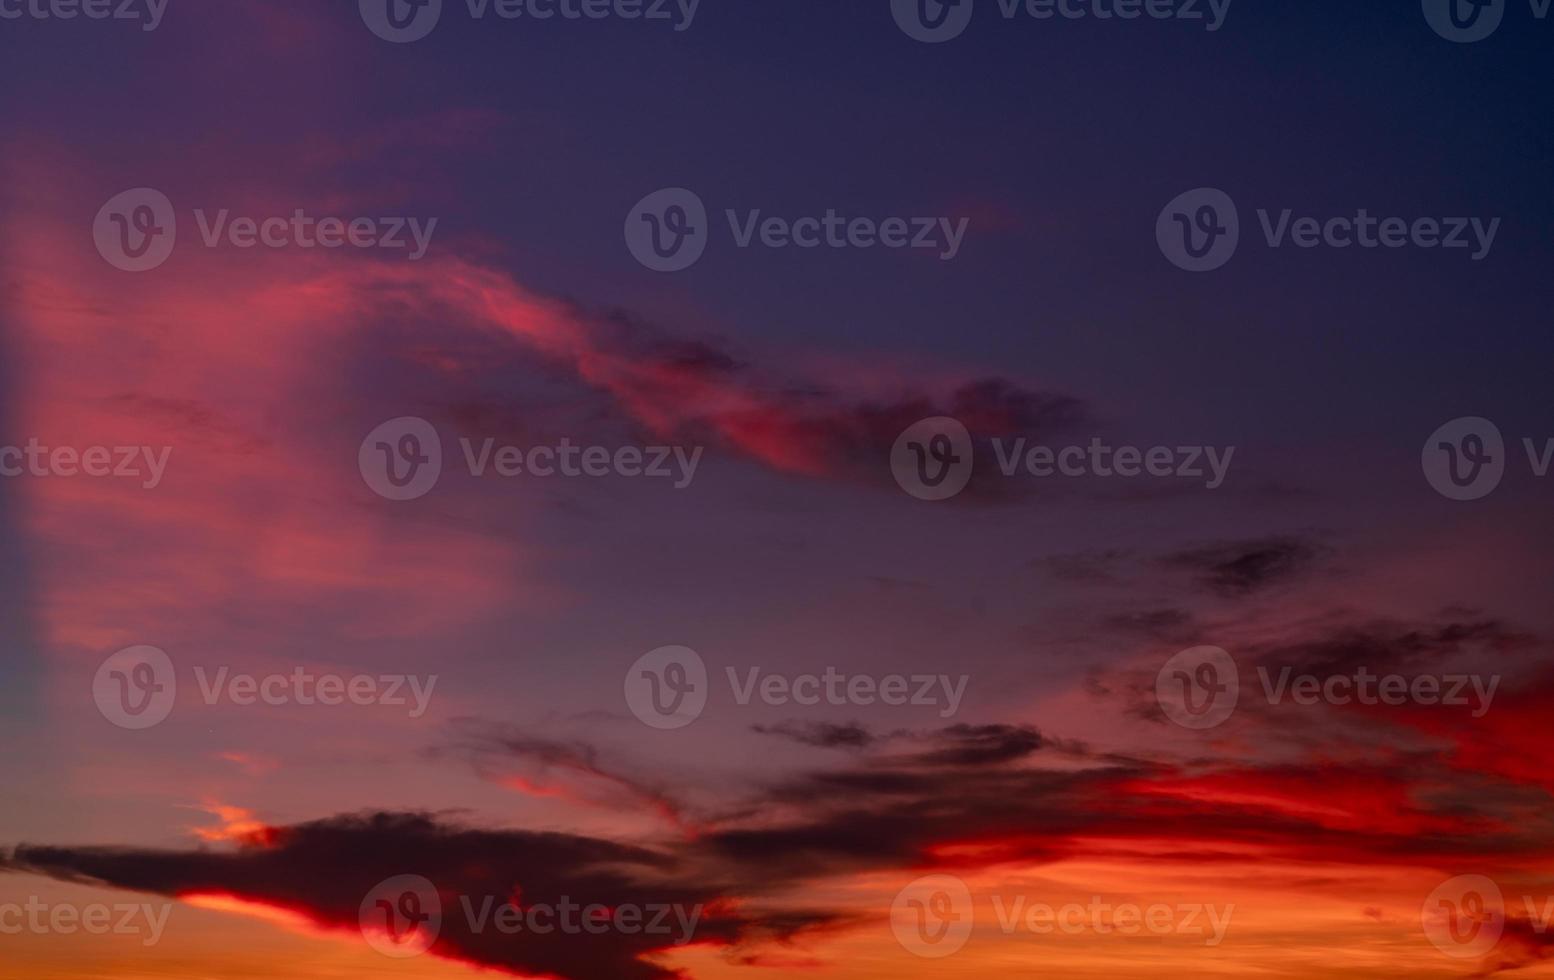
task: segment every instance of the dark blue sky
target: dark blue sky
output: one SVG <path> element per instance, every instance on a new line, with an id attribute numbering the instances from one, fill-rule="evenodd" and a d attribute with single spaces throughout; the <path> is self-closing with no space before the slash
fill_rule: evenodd
<path id="1" fill-rule="evenodd" d="M 1532 415 L 1548 341 L 1550 235 L 1554 26 L 1514 3 L 1500 32 L 1480 44 L 1452 45 L 1435 36 L 1413 4 L 1235 3 L 1219 32 L 1177 21 L 1004 21 L 986 0 L 965 36 L 944 45 L 920 45 L 896 30 L 886 3 L 703 3 L 690 31 L 644 22 L 475 22 L 457 2 L 426 41 L 386 45 L 362 29 L 353 4 L 269 4 L 316 23 L 258 54 L 222 29 L 224 21 L 174 3 L 161 30 L 142 36 L 119 24 L 7 23 L 5 73 L 9 118 L 83 152 L 122 158 L 125 182 L 148 182 L 191 141 L 227 144 L 227 183 L 273 177 L 271 152 L 239 153 L 330 131 L 412 131 L 433 117 L 478 109 L 479 151 L 421 154 L 387 143 L 370 173 L 297 159 L 295 178 L 318 187 L 381 187 L 384 206 L 440 215 L 445 236 L 484 237 L 509 249 L 514 273 L 530 287 L 743 343 L 859 352 L 879 349 L 993 367 L 1092 397 L 1129 415 L 1171 402 L 1185 384 L 1195 390 L 1171 411 L 1237 420 L 1315 439 L 1338 423 L 1418 408 L 1421 420 L 1470 402 L 1486 414 Z M 965 251 L 953 264 L 882 252 L 740 253 L 723 238 L 696 269 L 667 281 L 642 271 L 619 245 L 620 216 L 648 191 L 677 184 L 698 191 L 717 215 L 725 206 L 794 216 L 833 208 L 856 215 L 974 213 Z M 1232 266 L 1208 277 L 1180 276 L 1153 249 L 1153 216 L 1177 192 L 1203 185 L 1222 187 L 1248 212 L 1261 206 L 1321 216 L 1350 213 L 1501 216 L 1505 222 L 1491 260 L 1470 265 L 1459 255 L 1245 249 Z M 182 54 L 193 45 L 209 63 L 231 65 L 218 82 L 191 83 Z"/>

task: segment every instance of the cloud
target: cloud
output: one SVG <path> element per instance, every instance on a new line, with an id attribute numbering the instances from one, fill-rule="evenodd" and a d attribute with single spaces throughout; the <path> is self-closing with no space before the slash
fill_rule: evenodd
<path id="1" fill-rule="evenodd" d="M 1506 915 L 1503 934 L 1496 946 L 1486 958 L 1481 968 L 1473 976 L 1486 977 L 1531 966 L 1554 957 L 1554 933 L 1549 932 L 1549 923 L 1536 921 L 1526 915 Z"/>
<path id="2" fill-rule="evenodd" d="M 1164 557 L 1161 562 L 1167 567 L 1189 571 L 1200 586 L 1224 598 L 1243 598 L 1298 578 L 1314 569 L 1319 561 L 1328 554 L 1328 549 L 1309 539 L 1289 536 L 1280 536 L 1253 540 L 1214 544 L 1181 551 Z"/>
<path id="3" fill-rule="evenodd" d="M 1102 700 L 1121 700 L 1126 717 L 1170 727 L 1156 699 L 1156 673 L 1169 655 L 1190 645 L 1207 644 L 1226 648 L 1237 664 L 1243 691 L 1232 724 L 1279 738 L 1305 742 L 1336 739 L 1347 732 L 1333 727 L 1314 733 L 1308 724 L 1313 710 L 1367 729 L 1363 737 L 1381 748 L 1396 748 L 1409 731 L 1455 732 L 1467 708 L 1435 705 L 1422 712 L 1406 706 L 1349 704 L 1297 705 L 1287 699 L 1276 705 L 1261 695 L 1264 678 L 1355 676 L 1361 669 L 1374 676 L 1471 674 L 1487 685 L 1491 676 L 1507 675 L 1494 711 L 1504 712 L 1518 686 L 1509 675 L 1535 673 L 1540 637 L 1476 610 L 1456 606 L 1422 618 L 1364 617 L 1343 609 L 1313 615 L 1302 608 L 1293 622 L 1274 612 L 1211 620 L 1196 618 L 1186 610 L 1167 609 L 1108 615 L 1099 622 L 1123 641 L 1147 640 L 1149 657 L 1092 670 L 1084 682 L 1089 694 Z M 1477 718 L 1475 727 L 1490 723 Z"/>
<path id="4" fill-rule="evenodd" d="M 1080 743 L 1048 738 L 1027 724 L 992 724 L 874 735 L 857 726 L 775 726 L 769 733 L 806 741 L 850 745 L 843 767 L 805 770 L 748 789 L 734 806 L 698 821 L 695 832 L 673 840 L 627 843 L 573 834 L 469 827 L 424 814 L 378 813 L 340 816 L 243 836 L 229 850 L 185 852 L 107 847 L 17 847 L 0 868 L 171 896 L 221 894 L 297 913 L 329 932 L 354 933 L 361 899 L 385 878 L 417 873 L 437 884 L 445 908 L 463 913 L 459 897 L 530 903 L 675 904 L 705 908 L 696 942 L 722 947 L 732 962 L 771 962 L 771 945 L 790 947 L 821 931 L 848 928 L 861 921 L 848 909 L 796 907 L 794 896 L 814 893 L 817 883 L 862 874 L 1036 866 L 1075 857 L 1242 867 L 1249 860 L 1345 865 L 1375 869 L 1429 866 L 1446 856 L 1491 870 L 1549 859 L 1549 829 L 1524 817 L 1548 794 L 1487 778 L 1465 783 L 1441 752 L 1394 753 L 1389 759 L 1346 758 L 1332 743 L 1321 754 L 1279 763 L 1178 761 L 1096 752 Z M 433 954 L 513 973 L 591 979 L 663 980 L 676 975 L 653 958 L 674 946 L 665 937 L 505 935 L 474 930 L 458 913 L 448 918 Z M 487 744 L 485 752 L 572 771 L 609 783 L 621 769 L 586 744 L 556 743 L 512 734 Z M 651 785 L 650 777 L 634 773 L 633 786 Z"/>
<path id="5" fill-rule="evenodd" d="M 1421 670 L 1437 666 L 1468 654 L 1489 653 L 1496 659 L 1531 649 L 1537 638 L 1504 622 L 1469 610 L 1455 609 L 1444 612 L 1433 621 L 1410 622 L 1386 619 L 1339 622 L 1324 626 L 1308 637 L 1272 640 L 1255 645 L 1245 652 L 1256 664 L 1271 668 L 1293 667 L 1296 672 L 1323 675 L 1352 673 L 1362 666 L 1374 672 Z"/>
<path id="6" fill-rule="evenodd" d="M 531 795 L 561 797 L 590 806 L 613 809 L 646 807 L 673 826 L 685 828 L 684 806 L 663 789 L 629 773 L 626 766 L 606 763 L 599 748 L 579 740 L 562 740 L 528 734 L 512 726 L 483 725 L 468 719 L 458 722 L 456 739 L 450 746 L 436 748 L 430 754 L 435 758 L 449 753 L 465 758 L 482 778 Z"/>
<path id="7" fill-rule="evenodd" d="M 772 726 L 755 725 L 751 728 L 758 733 L 779 736 L 810 747 L 862 749 L 873 745 L 881 738 L 858 724 L 838 724 L 822 722 L 799 723 L 793 722 L 785 722 Z"/>
<path id="8" fill-rule="evenodd" d="M 929 766 L 944 765 L 962 767 L 995 765 L 1017 761 L 1036 753 L 1044 745 L 1040 733 L 1031 727 L 1000 724 L 974 726 L 961 724 L 944 729 L 937 736 L 942 745 L 914 758 L 917 763 Z"/>
<path id="9" fill-rule="evenodd" d="M 1061 392 L 1034 390 L 1002 377 L 936 378 L 886 372 L 842 389 L 801 368 L 768 365 L 762 369 L 711 340 L 681 337 L 625 314 L 602 314 L 531 292 L 500 271 L 466 260 L 446 257 L 410 265 L 359 265 L 330 271 L 329 280 L 307 286 L 320 296 L 338 297 L 354 322 L 454 324 L 473 334 L 504 340 L 570 373 L 573 380 L 608 395 L 620 416 L 657 437 L 701 442 L 783 473 L 892 488 L 887 458 L 895 440 L 905 428 L 927 417 L 950 415 L 960 420 L 982 441 L 1009 434 L 1047 434 L 1085 419 L 1088 410 L 1079 399 Z M 416 338 L 417 362 L 432 371 L 441 359 L 430 356 Z M 479 415 L 488 410 L 464 399 L 460 412 Z M 1006 483 L 989 477 L 982 481 L 990 488 Z"/>
<path id="10" fill-rule="evenodd" d="M 170 896 L 227 895 L 297 913 L 325 932 L 357 933 L 361 902 L 383 881 L 401 875 L 423 875 L 437 888 L 444 916 L 432 954 L 517 975 L 540 975 L 579 980 L 668 980 L 678 974 L 650 958 L 675 946 L 682 934 L 622 931 L 506 934 L 465 914 L 467 909 L 512 901 L 522 907 L 563 904 L 676 908 L 701 914 L 691 938 L 694 943 L 729 947 L 754 938 L 784 940 L 828 920 L 823 916 L 783 909 L 768 915 L 737 906 L 712 886 L 687 879 L 683 862 L 669 852 L 569 834 L 477 829 L 453 825 L 426 814 L 368 812 L 270 830 L 268 845 L 251 844 L 229 851 L 179 852 L 147 849 L 20 846 L 0 864 L 0 869 Z"/>

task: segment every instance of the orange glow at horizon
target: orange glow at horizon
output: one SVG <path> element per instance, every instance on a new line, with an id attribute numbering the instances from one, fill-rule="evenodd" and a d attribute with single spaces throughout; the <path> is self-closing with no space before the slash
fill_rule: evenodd
<path id="1" fill-rule="evenodd" d="M 312 936 L 328 935 L 327 931 L 308 915 L 292 909 L 240 897 L 226 893 L 206 892 L 193 892 L 179 895 L 179 900 L 193 908 L 244 916 L 282 927 L 294 932 Z"/>

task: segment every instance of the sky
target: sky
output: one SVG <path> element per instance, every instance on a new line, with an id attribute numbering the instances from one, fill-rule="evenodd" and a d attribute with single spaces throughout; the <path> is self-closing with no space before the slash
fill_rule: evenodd
<path id="1" fill-rule="evenodd" d="M 1549 496 L 1554 24 L 1535 0 L 1278 5 L 1199 0 L 667 2 L 408 0 L 0 0 L 0 785 L 0 973 L 50 980 L 833 978 L 1554 976 L 1554 781 L 1548 767 L 1554 675 Z"/>

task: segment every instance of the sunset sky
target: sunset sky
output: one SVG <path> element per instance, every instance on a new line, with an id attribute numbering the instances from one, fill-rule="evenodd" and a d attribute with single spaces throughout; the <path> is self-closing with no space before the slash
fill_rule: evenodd
<path id="1" fill-rule="evenodd" d="M 925 44 L 900 27 L 889 0 L 701 0 L 692 18 L 506 19 L 446 0 L 434 31 L 402 44 L 375 37 L 369 0 L 169 0 L 157 23 L 34 15 L 34 1 L 1 0 L 0 135 L 0 470 L 33 444 L 47 466 L 0 476 L 0 782 L 0 975 L 55 980 L 451 980 L 495 976 L 596 980 L 1554 976 L 1554 519 L 1545 443 L 1553 436 L 1554 22 L 1511 0 L 1493 36 L 1463 44 L 1440 37 L 1417 4 L 1232 3 L 1215 31 L 1188 19 L 1031 18 L 980 0 L 963 35 Z M 1261 224 L 1305 217 L 1498 218 L 1492 249 L 1271 247 Z M 964 229 L 952 258 L 935 248 L 739 246 L 738 222 L 828 214 Z M 1225 466 L 1204 476 L 1002 475 L 999 462 L 1020 439 L 1029 447 L 1161 447 Z M 1224 268 L 1192 274 L 1162 256 L 1155 225 L 1193 188 L 1220 188 L 1239 206 L 1240 248 Z M 649 194 L 684 187 L 705 204 L 705 255 L 681 272 L 646 269 L 628 240 Z M 408 247 L 206 244 L 220 219 L 334 218 L 403 225 Z M 1430 467 L 1458 419 L 1493 421 L 1504 480 L 1477 500 L 1448 499 Z M 920 500 L 901 470 L 922 420 L 963 424 L 976 461 L 958 495 Z M 1269 696 L 1264 679 L 1364 676 L 1455 684 L 1464 704 Z M 178 223 L 170 256 L 143 272 L 112 264 L 113 216 L 145 232 L 119 194 L 165 194 Z M 1238 669 L 1240 698 L 1222 723 L 1194 728 L 1160 690 L 1197 678 L 1203 647 L 1222 649 Z M 465 915 L 488 900 L 521 909 L 571 900 L 612 917 L 601 930 L 502 933 Z M 568 446 L 608 449 L 610 473 L 498 475 L 499 449 Z M 149 647 L 164 653 L 177 682 L 154 725 L 117 721 Z M 642 720 L 644 669 L 670 693 L 690 649 L 700 712 L 678 728 Z M 395 500 L 372 463 L 429 442 L 441 440 L 436 485 Z M 626 907 L 697 915 L 686 935 L 622 928 Z M 411 919 L 440 905 L 422 945 L 368 927 L 376 908 Z M 296 677 L 372 690 L 331 706 L 287 686 Z M 671 476 L 629 475 L 614 461 L 658 446 Z M 132 931 L 71 929 L 72 917 L 107 906 Z M 137 475 L 78 473 L 93 446 Z M 1120 928 L 1120 906 L 1158 911 L 1162 927 Z M 1467 927 L 1480 899 L 1489 881 L 1504 903 Z"/>

